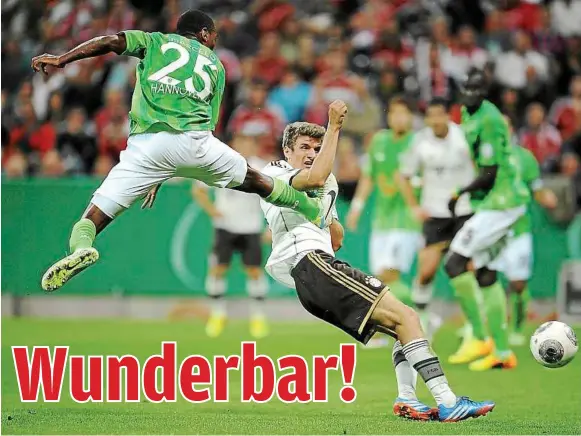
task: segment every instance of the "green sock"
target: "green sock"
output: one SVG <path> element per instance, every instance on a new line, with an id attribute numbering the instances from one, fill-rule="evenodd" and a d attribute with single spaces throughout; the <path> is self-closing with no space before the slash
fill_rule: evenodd
<path id="1" fill-rule="evenodd" d="M 498 280 L 492 285 L 482 289 L 484 300 L 484 305 L 488 321 L 488 325 L 495 344 L 496 352 L 500 354 L 510 352 L 510 348 L 508 342 L 507 319 L 507 302 L 504 289 Z"/>
<path id="2" fill-rule="evenodd" d="M 388 284 L 391 293 L 403 303 L 411 307 L 415 306 L 412 300 L 411 295 L 411 289 L 404 283 L 400 280 L 398 280 Z"/>
<path id="3" fill-rule="evenodd" d="M 487 337 L 484 320 L 480 308 L 478 298 L 478 284 L 474 275 L 472 272 L 466 272 L 450 280 L 450 282 L 455 291 L 455 294 L 459 302 L 463 312 L 467 320 L 471 325 L 474 338 L 481 340 L 483 340 Z"/>
<path id="4" fill-rule="evenodd" d="M 529 291 L 528 286 L 520 293 L 512 291 L 510 295 L 511 307 L 512 307 L 511 318 L 511 331 L 518 333 L 522 333 L 525 322 L 527 318 L 527 312 L 528 303 L 530 299 L 530 295 Z"/>
<path id="5" fill-rule="evenodd" d="M 266 201 L 276 206 L 283 207 L 287 207 L 295 210 L 304 215 L 310 221 L 316 220 L 319 216 L 321 208 L 319 199 L 309 198 L 306 193 L 298 191 L 293 188 L 287 183 L 279 179 L 273 177 L 274 185 L 273 190 L 269 196 L 264 199 Z"/>
<path id="6" fill-rule="evenodd" d="M 71 234 L 69 242 L 70 249 L 71 253 L 78 249 L 83 248 L 87 248 L 92 247 L 94 240 L 96 236 L 96 228 L 93 222 L 89 219 L 83 218 L 74 225 Z"/>

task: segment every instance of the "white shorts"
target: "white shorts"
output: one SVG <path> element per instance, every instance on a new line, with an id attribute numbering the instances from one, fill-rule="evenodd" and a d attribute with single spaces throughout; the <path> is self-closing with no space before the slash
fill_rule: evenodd
<path id="1" fill-rule="evenodd" d="M 514 238 L 509 239 L 506 246 L 498 257 L 490 265 L 490 269 L 502 272 L 509 281 L 527 281 L 532 276 L 533 256 L 533 242 L 531 233 L 526 233 Z"/>
<path id="2" fill-rule="evenodd" d="M 477 211 L 464 225 L 458 232 L 452 241 L 450 247 L 450 252 L 456 253 L 472 260 L 474 267 L 478 269 L 488 265 L 497 258 L 507 242 L 506 236 L 510 236 L 510 227 L 527 211 L 525 206 L 505 210 L 489 210 Z"/>
<path id="3" fill-rule="evenodd" d="M 399 271 L 403 273 L 408 273 L 412 267 L 416 253 L 422 247 L 422 235 L 418 232 L 407 230 L 397 230 L 379 231 L 374 230 L 371 234 L 369 258 L 369 263 L 372 274 L 379 275 L 382 271 L 391 269 Z"/>
<path id="4" fill-rule="evenodd" d="M 129 137 L 126 150 L 121 152 L 120 161 L 111 171 L 95 193 L 92 202 L 105 212 L 112 207 L 111 202 L 127 209 L 137 200 L 145 196 L 152 187 L 173 177 L 185 177 L 199 180 L 210 186 L 224 188 L 237 186 L 243 183 L 247 172 L 247 162 L 241 155 L 216 138 L 208 131 L 192 131 L 177 134 L 166 132 L 140 134 Z"/>

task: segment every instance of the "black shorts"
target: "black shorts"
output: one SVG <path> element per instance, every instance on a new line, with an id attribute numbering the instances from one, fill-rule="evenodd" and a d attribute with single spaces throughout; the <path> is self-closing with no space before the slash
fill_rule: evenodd
<path id="1" fill-rule="evenodd" d="M 316 250 L 303 257 L 291 272 L 300 302 L 309 313 L 343 330 L 357 340 L 365 344 L 372 337 L 376 330 L 376 326 L 370 321 L 371 314 L 382 297 L 389 289 L 379 279 L 366 274 L 344 262 L 320 250 Z"/>
<path id="2" fill-rule="evenodd" d="M 213 254 L 215 255 L 217 264 L 222 265 L 229 265 L 233 255 L 236 251 L 241 254 L 244 266 L 250 266 L 257 267 L 261 266 L 262 262 L 261 234 L 238 234 L 229 232 L 223 229 L 215 229 L 215 238 L 213 250 Z"/>
<path id="3" fill-rule="evenodd" d="M 465 216 L 450 218 L 430 218 L 423 223 L 423 233 L 425 240 L 425 246 L 435 245 L 441 243 L 450 243 L 458 231 L 462 228 L 466 221 L 472 217 L 472 215 L 467 215 Z"/>

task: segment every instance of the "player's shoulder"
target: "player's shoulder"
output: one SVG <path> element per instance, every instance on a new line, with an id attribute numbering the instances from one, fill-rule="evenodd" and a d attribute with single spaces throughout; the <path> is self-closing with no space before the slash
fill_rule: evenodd
<path id="1" fill-rule="evenodd" d="M 270 162 L 263 168 L 262 173 L 273 176 L 284 174 L 295 170 L 287 161 L 283 160 L 275 160 Z"/>

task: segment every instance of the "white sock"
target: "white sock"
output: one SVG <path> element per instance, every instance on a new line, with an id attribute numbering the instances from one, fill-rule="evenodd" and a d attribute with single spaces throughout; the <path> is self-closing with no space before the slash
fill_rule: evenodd
<path id="1" fill-rule="evenodd" d="M 393 363 L 395 369 L 397 385 L 398 385 L 398 397 L 411 400 L 417 400 L 416 391 L 415 393 L 417 378 L 417 371 L 414 370 L 403 354 L 401 342 L 396 341 L 393 347 L 392 357 Z"/>
<path id="2" fill-rule="evenodd" d="M 413 285 L 412 290 L 412 300 L 416 306 L 419 311 L 427 311 L 430 302 L 431 302 L 433 294 L 433 282 L 426 284 L 421 284 L 416 280 Z"/>
<path id="3" fill-rule="evenodd" d="M 256 280 L 251 279 L 247 279 L 246 284 L 248 294 L 251 298 L 250 303 L 250 317 L 264 317 L 264 302 L 268 289 L 268 283 L 264 275 L 262 275 Z"/>
<path id="4" fill-rule="evenodd" d="M 447 407 L 453 406 L 457 401 L 456 396 L 449 387 L 448 383 L 437 357 L 431 351 L 427 339 L 417 339 L 408 343 L 403 346 L 403 353 L 411 366 L 420 374 L 433 396 L 438 405 L 442 404 Z"/>
<path id="5" fill-rule="evenodd" d="M 224 299 L 224 295 L 226 287 L 226 281 L 222 278 L 218 278 L 212 275 L 208 275 L 206 281 L 206 290 L 210 298 L 209 304 L 211 309 L 212 316 L 226 316 L 226 303 Z"/>

